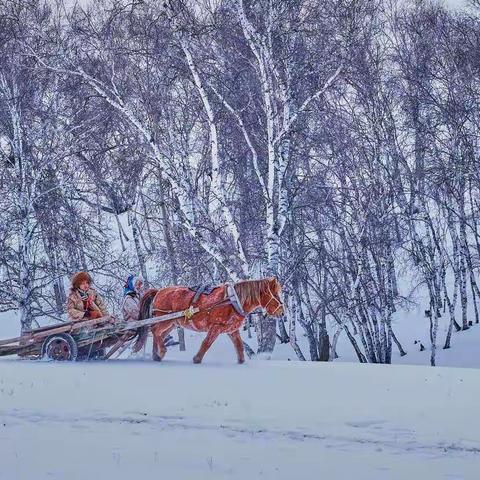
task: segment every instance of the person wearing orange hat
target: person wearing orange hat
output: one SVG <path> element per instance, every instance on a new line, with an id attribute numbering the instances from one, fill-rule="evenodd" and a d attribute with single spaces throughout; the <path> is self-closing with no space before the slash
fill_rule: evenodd
<path id="1" fill-rule="evenodd" d="M 91 286 L 93 282 L 92 278 L 88 272 L 80 271 L 73 276 L 71 282 L 71 287 L 67 302 L 67 313 L 70 321 L 78 321 L 88 319 L 94 319 L 103 317 L 109 315 L 106 305 L 98 293 Z"/>

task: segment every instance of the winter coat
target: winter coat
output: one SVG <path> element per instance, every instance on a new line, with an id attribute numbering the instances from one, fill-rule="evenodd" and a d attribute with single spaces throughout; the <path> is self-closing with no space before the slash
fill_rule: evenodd
<path id="1" fill-rule="evenodd" d="M 139 316 L 140 296 L 137 294 L 128 294 L 124 296 L 122 307 L 123 321 L 134 321 L 138 320 Z"/>
<path id="2" fill-rule="evenodd" d="M 77 288 L 71 288 L 67 301 L 67 310 L 68 316 L 70 321 L 78 321 L 84 319 L 86 311 L 84 307 L 84 303 Z M 91 308 L 100 312 L 104 316 L 108 316 L 108 311 L 106 306 L 104 302 L 97 292 L 91 287 L 87 292 L 88 296 L 94 297 L 94 301 L 92 303 Z"/>

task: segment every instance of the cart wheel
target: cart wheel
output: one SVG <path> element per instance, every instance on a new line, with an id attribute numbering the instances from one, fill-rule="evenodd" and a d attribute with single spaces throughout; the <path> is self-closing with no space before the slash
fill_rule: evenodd
<path id="1" fill-rule="evenodd" d="M 78 347 L 74 339 L 70 334 L 63 333 L 61 334 L 57 334 L 47 337 L 42 346 L 42 357 L 57 361 L 76 361 L 78 354 Z"/>

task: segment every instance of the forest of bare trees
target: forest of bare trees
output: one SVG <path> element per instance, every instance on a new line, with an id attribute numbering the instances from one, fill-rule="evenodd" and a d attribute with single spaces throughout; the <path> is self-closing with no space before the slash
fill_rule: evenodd
<path id="1" fill-rule="evenodd" d="M 94 274 L 98 289 L 116 306 L 124 277 L 130 272 L 140 273 L 150 285 L 213 283 L 276 275 L 283 285 L 288 314 L 278 323 L 257 314 L 252 319 L 260 353 L 272 353 L 276 342 L 290 343 L 299 360 L 333 360 L 339 335 L 348 337 L 360 362 L 391 363 L 393 350 L 404 351 L 394 332 L 417 290 L 424 288 L 428 298 L 421 321 L 430 323 L 431 363 L 435 364 L 435 348 L 450 348 L 453 330 L 466 330 L 480 319 L 479 141 L 480 123 L 480 11 L 474 6 L 459 12 L 435 2 L 392 0 L 226 0 L 208 1 L 102 0 L 81 5 L 41 0 L 2 0 L 0 8 L 0 311 L 17 311 L 22 328 L 62 317 L 70 274 L 82 268 Z M 439 316 L 450 318 L 447 336 L 438 334 Z M 309 342 L 296 342 L 304 334 Z"/>

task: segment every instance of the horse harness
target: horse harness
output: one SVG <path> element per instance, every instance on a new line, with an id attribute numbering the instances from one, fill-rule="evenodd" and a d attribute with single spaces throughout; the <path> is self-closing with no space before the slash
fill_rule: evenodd
<path id="1" fill-rule="evenodd" d="M 242 306 L 233 284 L 227 282 L 226 287 L 226 298 L 208 307 L 201 309 L 199 313 L 208 311 L 225 306 L 231 305 L 240 316 L 244 317 L 247 315 Z M 197 287 L 189 287 L 190 290 L 195 291 L 195 294 L 189 306 L 185 311 L 185 318 L 190 319 L 194 314 L 193 309 L 202 294 L 209 295 L 219 286 L 214 286 L 207 284 L 196 286 Z M 154 307 L 151 311 L 151 317 L 154 311 L 166 313 L 171 313 Z"/>
<path id="2" fill-rule="evenodd" d="M 232 305 L 236 312 L 240 315 L 244 317 L 247 315 L 243 308 L 237 294 L 233 284 L 227 282 L 226 287 L 226 298 L 209 307 L 206 308 L 202 311 L 208 311 L 215 308 L 228 305 Z M 190 307 L 194 307 L 197 302 L 202 294 L 206 294 L 207 295 L 212 293 L 214 289 L 218 288 L 218 286 L 207 285 L 203 285 L 199 287 L 196 287 L 196 291 L 195 295 L 192 300 Z"/>
<path id="3" fill-rule="evenodd" d="M 195 292 L 195 294 L 191 303 L 193 306 L 197 302 L 202 294 L 208 295 L 212 293 L 217 287 L 216 285 L 208 284 L 203 284 L 195 286 L 189 287 L 188 287 L 191 291 Z"/>
<path id="4" fill-rule="evenodd" d="M 242 306 L 237 293 L 232 283 L 226 283 L 226 298 L 216 303 L 197 312 L 193 311 L 196 303 L 202 294 L 208 295 L 220 286 L 214 286 L 207 284 L 188 288 L 191 290 L 196 292 L 188 308 L 184 312 L 184 316 L 188 321 L 195 313 L 208 312 L 214 309 L 229 305 L 231 305 L 238 314 L 245 318 L 247 314 Z M 272 300 L 277 302 L 277 306 L 274 311 L 273 315 L 279 308 L 283 307 L 282 301 L 275 296 L 269 286 L 268 293 L 270 294 L 270 298 L 267 303 L 263 307 L 265 310 L 272 301 Z M 150 317 L 155 312 L 172 313 L 169 311 L 165 311 L 157 308 L 153 308 L 150 313 Z"/>

